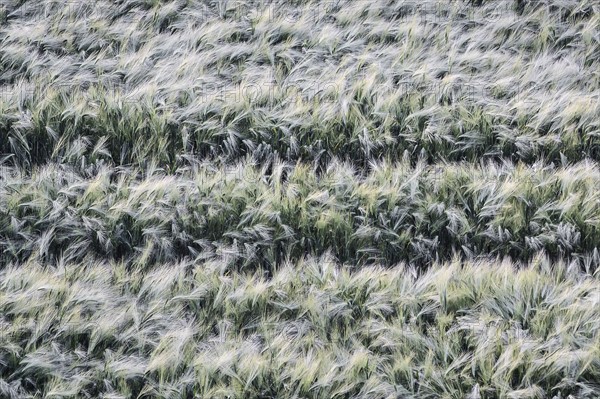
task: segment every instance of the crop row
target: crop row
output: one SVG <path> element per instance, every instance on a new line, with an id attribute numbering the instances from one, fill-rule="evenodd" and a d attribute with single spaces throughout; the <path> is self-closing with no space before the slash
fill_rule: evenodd
<path id="1" fill-rule="evenodd" d="M 437 265 L 418 277 L 414 269 L 368 267 L 354 273 L 327 258 L 311 258 L 284 265 L 268 280 L 260 273 L 222 275 L 219 262 L 163 264 L 152 270 L 127 268 L 121 263 L 108 264 L 92 260 L 82 264 L 62 264 L 54 269 L 31 262 L 0 270 L 0 396 L 13 399 L 36 393 L 49 397 L 92 397 L 249 398 L 398 398 L 520 398 L 560 397 L 595 398 L 600 389 L 600 283 L 597 277 L 581 274 L 578 268 L 538 257 L 530 266 L 517 270 L 510 262 Z"/>
<path id="2" fill-rule="evenodd" d="M 221 168 L 210 163 L 196 165 L 169 175 L 159 168 L 140 169 L 100 167 L 94 172 L 78 173 L 65 165 L 51 165 L 35 170 L 32 175 L 18 175 L 18 169 L 4 168 L 0 173 L 0 243 L 4 262 L 23 261 L 32 256 L 54 262 L 58 260 L 79 261 L 89 255 L 115 259 L 135 259 L 148 264 L 188 258 L 207 258 L 228 253 L 231 266 L 271 269 L 284 260 L 330 251 L 339 261 L 360 264 L 375 262 L 390 265 L 402 261 L 421 264 L 450 259 L 454 254 L 469 258 L 480 256 L 506 256 L 525 261 L 541 250 L 552 258 L 587 259 L 587 268 L 596 268 L 600 222 L 600 168 L 591 162 L 560 166 L 501 163 L 417 165 L 412 167 L 408 160 L 396 164 L 372 163 L 369 172 L 360 173 L 350 163 L 332 162 L 323 170 L 301 163 L 293 165 L 276 160 L 263 165 L 247 162 Z"/>
<path id="3" fill-rule="evenodd" d="M 562 154 L 574 162 L 585 158 L 600 159 L 599 36 L 597 28 L 600 16 L 592 1 L 532 2 L 496 2 L 432 2 L 423 4 L 423 13 L 444 18 L 423 21 L 402 17 L 416 2 L 394 1 L 342 1 L 335 4 L 252 2 L 155 2 L 122 2 L 117 7 L 108 2 L 70 3 L 71 7 L 59 7 L 54 0 L 27 2 L 5 13 L 10 16 L 0 30 L 0 153 L 13 154 L 15 162 L 24 167 L 76 156 L 101 157 L 122 164 L 145 164 L 151 157 L 172 168 L 181 164 L 181 156 L 217 156 L 234 159 L 262 150 L 291 161 L 336 156 L 364 163 L 373 158 L 396 158 L 407 151 L 416 159 L 424 155 L 430 160 L 471 160 L 502 157 L 532 163 L 538 159 L 559 160 Z M 235 17 L 242 8 L 266 6 L 287 14 L 271 16 Z M 285 16 L 296 15 L 294 22 Z"/>

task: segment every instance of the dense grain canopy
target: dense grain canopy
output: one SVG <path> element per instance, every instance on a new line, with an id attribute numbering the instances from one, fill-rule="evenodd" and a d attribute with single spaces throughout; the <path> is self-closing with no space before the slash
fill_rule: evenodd
<path id="1" fill-rule="evenodd" d="M 600 6 L 596 0 L 332 0 L 117 0 L 0 0 L 0 398 L 454 398 L 459 399 L 600 398 Z"/>
<path id="2" fill-rule="evenodd" d="M 593 1 L 480 1 L 478 5 L 465 1 L 340 0 L 335 2 L 231 1 L 99 1 L 89 2 L 52 0 L 19 2 L 3 1 L 0 56 L 2 92 L 0 152 L 13 153 L 20 164 L 78 157 L 110 159 L 118 163 L 146 163 L 149 157 L 170 165 L 179 165 L 185 155 L 236 157 L 246 154 L 279 154 L 287 160 L 314 160 L 319 157 L 342 156 L 357 161 L 401 156 L 406 150 L 413 159 L 421 155 L 433 163 L 440 158 L 456 160 L 503 157 L 530 163 L 541 157 L 556 162 L 562 154 L 571 160 L 600 159 L 600 130 L 598 5 Z"/>

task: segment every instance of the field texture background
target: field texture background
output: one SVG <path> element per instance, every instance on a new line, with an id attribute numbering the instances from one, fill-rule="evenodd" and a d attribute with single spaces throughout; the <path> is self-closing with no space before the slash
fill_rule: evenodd
<path id="1" fill-rule="evenodd" d="M 212 1 L 122 0 L 116 1 L 0 0 L 0 398 L 511 398 L 600 398 L 600 4 L 593 0 L 460 0 Z"/>

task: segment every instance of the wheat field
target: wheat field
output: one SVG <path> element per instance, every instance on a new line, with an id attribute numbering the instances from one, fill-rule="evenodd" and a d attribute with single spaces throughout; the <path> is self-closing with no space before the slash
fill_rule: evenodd
<path id="1" fill-rule="evenodd" d="M 600 393 L 600 4 L 595 0 L 114 0 L 0 0 L 0 398 L 288 398 L 599 399 Z"/>

